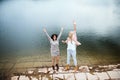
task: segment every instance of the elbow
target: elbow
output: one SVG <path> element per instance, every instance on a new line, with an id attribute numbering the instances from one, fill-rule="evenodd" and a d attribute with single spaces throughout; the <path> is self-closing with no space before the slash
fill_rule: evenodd
<path id="1" fill-rule="evenodd" d="M 82 44 L 80 43 L 76 43 L 77 46 L 80 46 Z"/>

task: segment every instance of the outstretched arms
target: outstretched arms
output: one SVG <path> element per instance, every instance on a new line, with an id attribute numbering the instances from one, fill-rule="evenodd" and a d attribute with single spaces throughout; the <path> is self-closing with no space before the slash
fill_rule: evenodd
<path id="1" fill-rule="evenodd" d="M 48 31 L 44 28 L 43 30 L 47 36 L 50 41 L 51 39 L 51 38 L 47 32 Z M 61 28 L 61 30 L 58 36 L 57 40 L 59 40 L 62 34 L 63 30 L 63 28 Z"/>
<path id="2" fill-rule="evenodd" d="M 63 31 L 63 27 L 62 27 L 57 39 L 58 40 L 59 40 L 61 36 Z"/>
<path id="3" fill-rule="evenodd" d="M 51 39 L 51 38 L 47 32 L 45 28 L 43 30 L 47 36 L 50 41 Z"/>

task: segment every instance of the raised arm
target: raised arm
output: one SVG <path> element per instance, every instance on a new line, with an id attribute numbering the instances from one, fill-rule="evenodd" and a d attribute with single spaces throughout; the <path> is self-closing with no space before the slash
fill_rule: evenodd
<path id="1" fill-rule="evenodd" d="M 63 27 L 62 27 L 57 39 L 58 40 L 59 40 L 61 36 L 63 31 Z"/>
<path id="2" fill-rule="evenodd" d="M 76 33 L 76 23 L 77 22 L 73 21 L 74 30 Z"/>
<path id="3" fill-rule="evenodd" d="M 76 23 L 77 22 L 73 21 L 74 31 L 73 39 L 77 41 L 76 29 Z"/>
<path id="4" fill-rule="evenodd" d="M 47 36 L 50 41 L 51 39 L 51 38 L 47 32 L 45 28 L 43 30 Z"/>
<path id="5" fill-rule="evenodd" d="M 74 21 L 73 23 L 74 27 L 74 31 L 73 40 L 74 40 L 76 45 L 78 46 L 82 44 L 77 40 L 76 27 L 76 22 Z"/>

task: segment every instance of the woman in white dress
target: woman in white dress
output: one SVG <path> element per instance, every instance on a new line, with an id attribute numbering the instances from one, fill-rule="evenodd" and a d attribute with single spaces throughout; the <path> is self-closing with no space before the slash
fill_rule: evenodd
<path id="1" fill-rule="evenodd" d="M 59 64 L 58 66 L 59 62 L 60 51 L 59 48 L 59 41 L 63 31 L 63 28 L 61 28 L 61 30 L 59 34 L 60 35 L 54 34 L 53 33 L 51 37 L 50 37 L 45 28 L 43 30 L 47 36 L 49 41 L 50 41 L 51 48 L 50 48 L 52 59 L 52 67 L 54 71 L 55 69 L 55 65 L 57 69 L 56 69 L 58 72 L 59 68 Z M 56 61 L 56 66 L 55 64 Z"/>

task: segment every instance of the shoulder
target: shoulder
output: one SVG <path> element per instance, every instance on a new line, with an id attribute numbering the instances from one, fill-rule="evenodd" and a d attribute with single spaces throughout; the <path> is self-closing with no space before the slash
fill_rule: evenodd
<path id="1" fill-rule="evenodd" d="M 52 41 L 54 40 L 50 39 L 50 43 L 54 42 Z"/>

